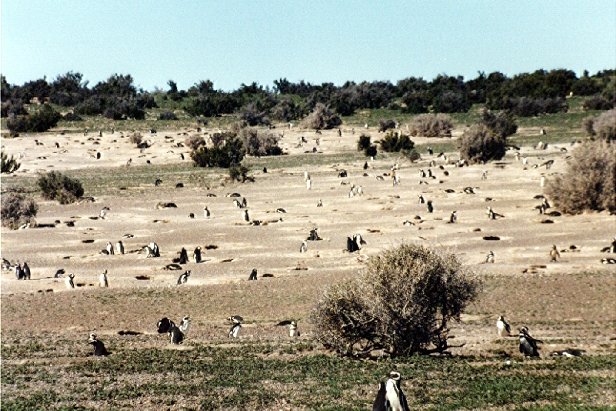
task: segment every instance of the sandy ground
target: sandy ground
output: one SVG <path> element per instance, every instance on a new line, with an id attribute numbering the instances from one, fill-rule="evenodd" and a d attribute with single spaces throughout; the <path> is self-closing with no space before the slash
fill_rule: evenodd
<path id="1" fill-rule="evenodd" d="M 291 290 L 297 298 L 298 315 L 305 315 L 315 294 L 326 284 L 355 274 L 367 258 L 405 241 L 446 249 L 458 254 L 464 262 L 488 276 L 503 277 L 520 289 L 489 291 L 494 295 L 523 294 L 526 283 L 548 282 L 566 276 L 567 282 L 545 290 L 546 295 L 559 296 L 562 305 L 568 303 L 560 292 L 566 287 L 565 295 L 576 295 L 574 276 L 607 271 L 608 285 L 597 295 L 606 296 L 615 291 L 612 266 L 602 265 L 603 249 L 616 234 L 616 217 L 607 213 L 588 213 L 576 216 L 539 216 L 540 179 L 564 171 L 566 153 L 557 145 L 541 151 L 522 146 L 521 157 L 528 156 L 528 165 L 516 160 L 511 152 L 500 162 L 479 166 L 458 167 L 446 163 L 443 156 L 425 156 L 417 163 L 399 160 L 400 185 L 394 187 L 389 174 L 395 161 L 376 159 L 364 170 L 364 161 L 289 168 L 270 168 L 266 174 L 257 169 L 254 183 L 206 187 L 184 182 L 185 188 L 175 189 L 176 182 L 166 181 L 158 188 L 151 183 L 129 196 L 96 196 L 95 201 L 63 206 L 49 201 L 41 202 L 37 219 L 40 224 L 55 224 L 55 228 L 35 228 L 13 231 L 2 229 L 2 256 L 14 263 L 27 261 L 32 271 L 32 281 L 17 281 L 13 271 L 2 271 L 2 329 L 58 332 L 64 328 L 62 316 L 71 316 L 76 330 L 136 328 L 168 310 L 183 312 L 163 297 L 167 292 L 191 309 L 200 309 L 190 295 L 210 296 L 219 302 L 209 311 L 192 312 L 197 334 L 210 335 L 206 329 L 218 315 L 234 310 L 237 299 L 226 301 L 220 293 L 245 294 L 246 306 L 253 305 L 255 318 L 268 321 L 285 317 L 263 301 L 256 305 L 252 292 L 267 299 Z M 124 166 L 132 158 L 131 172 L 141 166 L 189 161 L 189 148 L 176 146 L 195 130 L 146 134 L 153 146 L 141 151 L 129 142 L 128 134 L 47 134 L 2 140 L 6 153 L 20 156 L 22 165 L 17 174 L 34 176 L 41 171 Z M 332 130 L 317 134 L 296 129 L 286 130 L 280 144 L 291 156 L 317 148 L 318 155 L 355 151 L 359 131 L 344 130 L 341 137 Z M 82 302 L 113 294 L 131 299 L 130 290 L 152 290 L 154 298 L 130 305 L 102 306 L 72 314 L 66 308 L 78 292 Z M 495 320 L 502 312 L 524 321 L 524 308 L 512 308 L 506 298 L 501 303 L 492 301 L 483 317 Z M 203 262 L 185 264 L 180 271 L 163 269 L 185 248 L 190 256 L 197 246 L 203 247 Z M 259 227 L 246 222 L 228 194 L 236 192 L 247 199 L 251 221 L 262 221 Z M 614 320 L 614 301 L 602 301 L 592 315 L 603 315 L 601 325 Z M 345 252 L 346 238 L 359 232 L 367 243 L 357 254 Z M 60 267 L 75 275 L 76 290 L 67 290 L 63 279 L 52 278 Z M 108 241 L 115 245 L 122 239 L 126 255 L 102 255 Z M 21 303 L 36 304 L 40 314 L 24 323 Z M 149 242 L 158 243 L 162 257 L 149 259 L 141 250 Z M 323 240 L 308 242 L 308 251 L 302 254 L 299 247 L 315 227 Z M 274 275 L 252 284 L 246 281 L 252 269 Z M 615 330 L 598 327 L 597 344 L 612 337 Z M 98 289 L 98 276 L 107 269 L 110 289 Z M 192 271 L 187 285 L 176 287 L 177 277 L 186 270 Z M 558 262 L 550 262 L 549 252 L 553 243 L 562 252 Z M 95 320 L 99 309 L 116 322 L 114 326 Z M 485 213 L 487 205 L 505 217 L 490 221 Z M 429 214 L 417 196 L 433 201 L 434 211 Z M 140 324 L 131 323 L 125 310 L 135 310 Z M 363 195 L 349 196 L 352 184 L 362 187 Z M 156 209 L 160 201 L 176 203 L 177 208 Z M 489 251 L 495 254 L 495 264 L 483 264 Z M 420 169 L 433 171 L 434 178 L 420 178 Z M 553 158 L 553 168 L 532 167 Z M 418 139 L 415 144 L 428 144 L 446 140 Z M 104 219 L 96 218 L 103 207 L 110 207 Z M 456 224 L 447 223 L 454 209 L 458 217 Z M 304 172 L 310 173 L 312 184 L 307 190 Z M 557 322 L 570 320 L 568 313 L 560 313 Z M 205 219 L 202 210 L 207 204 L 212 216 Z M 306 136 L 308 143 L 299 148 L 299 137 Z M 2 188 L 11 183 L 11 177 L 3 177 Z M 473 187 L 474 194 L 464 194 L 464 187 Z M 347 170 L 348 177 L 338 177 L 339 170 Z M 373 140 L 379 138 L 375 130 L 370 130 Z M 481 332 L 494 333 L 482 325 Z M 485 240 L 489 235 L 500 240 Z M 316 207 L 320 198 L 324 206 Z M 594 299 L 591 289 L 588 300 Z"/>

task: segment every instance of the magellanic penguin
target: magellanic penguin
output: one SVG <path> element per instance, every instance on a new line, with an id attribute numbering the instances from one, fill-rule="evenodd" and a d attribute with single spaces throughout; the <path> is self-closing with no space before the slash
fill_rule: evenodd
<path id="1" fill-rule="evenodd" d="M 519 341 L 519 349 L 520 353 L 522 353 L 527 357 L 539 357 L 537 343 L 542 343 L 542 341 L 535 339 L 528 334 L 528 329 L 529 328 L 525 327 L 520 328 Z"/>
<path id="2" fill-rule="evenodd" d="M 201 247 L 199 246 L 197 246 L 194 251 L 193 254 L 193 258 L 195 263 L 201 263 L 202 259 L 201 254 Z"/>
<path id="3" fill-rule="evenodd" d="M 168 333 L 170 338 L 170 342 L 173 344 L 178 344 L 182 343 L 184 339 L 184 335 L 177 326 L 173 326 L 169 328 Z"/>
<path id="4" fill-rule="evenodd" d="M 285 320 L 280 322 L 275 326 L 289 326 L 289 336 L 291 337 L 300 336 L 300 334 L 297 329 L 297 322 L 294 320 Z"/>
<path id="5" fill-rule="evenodd" d="M 433 211 L 433 205 L 431 200 L 428 200 L 426 204 L 427 211 L 428 213 L 432 213 Z"/>
<path id="6" fill-rule="evenodd" d="M 190 325 L 190 318 L 189 316 L 185 316 L 182 320 L 179 327 L 180 331 L 185 334 L 188 332 Z"/>
<path id="7" fill-rule="evenodd" d="M 106 252 L 107 250 L 108 255 L 114 255 L 114 250 L 113 245 L 109 242 L 108 241 L 106 248 Z"/>
<path id="8" fill-rule="evenodd" d="M 486 257 L 485 263 L 494 263 L 495 259 L 495 257 L 493 251 L 489 251 L 489 252 Z"/>
<path id="9" fill-rule="evenodd" d="M 68 277 L 65 278 L 65 283 L 67 288 L 71 289 L 75 289 L 74 280 L 75 275 L 72 273 L 70 273 Z"/>
<path id="10" fill-rule="evenodd" d="M 180 253 L 179 262 L 179 264 L 187 264 L 188 260 L 188 257 L 186 249 L 183 246 Z"/>
<path id="11" fill-rule="evenodd" d="M 555 351 L 551 353 L 551 356 L 561 356 L 569 358 L 573 357 L 577 357 L 585 355 L 586 351 L 585 350 L 571 349 L 567 349 L 565 350 L 559 351 Z"/>
<path id="12" fill-rule="evenodd" d="M 400 386 L 401 377 L 399 373 L 392 371 L 389 375 L 389 377 L 386 382 L 381 382 L 379 391 L 373 405 L 373 411 L 410 411 L 406 398 Z"/>
<path id="13" fill-rule="evenodd" d="M 231 338 L 238 338 L 241 327 L 241 323 L 243 322 L 243 318 L 239 315 L 235 315 L 235 316 L 228 317 L 228 321 L 231 322 L 232 325 L 228 335 L 230 339 Z"/>
<path id="14" fill-rule="evenodd" d="M 308 244 L 306 240 L 305 239 L 302 243 L 301 247 L 300 248 L 300 253 L 302 253 L 306 252 L 308 248 Z"/>
<path id="15" fill-rule="evenodd" d="M 107 270 L 105 270 L 100 274 L 99 279 L 99 286 L 102 287 L 106 287 L 110 286 L 108 284 Z"/>
<path id="16" fill-rule="evenodd" d="M 124 246 L 122 241 L 121 240 L 116 243 L 116 249 L 118 254 L 121 255 L 125 254 L 125 251 Z"/>
<path id="17" fill-rule="evenodd" d="M 254 268 L 251 273 L 248 280 L 250 281 L 255 280 L 257 280 L 257 270 L 258 269 Z"/>
<path id="18" fill-rule="evenodd" d="M 182 274 L 178 279 L 177 284 L 178 285 L 186 284 L 190 275 L 191 271 L 189 270 L 188 270 Z"/>
<path id="19" fill-rule="evenodd" d="M 506 337 L 510 336 L 511 331 L 511 327 L 510 326 L 505 320 L 503 316 L 500 316 L 498 319 L 496 324 L 499 336 L 502 337 Z"/>
<path id="20" fill-rule="evenodd" d="M 23 273 L 23 279 L 26 280 L 30 280 L 31 278 L 31 274 L 30 269 L 26 262 L 24 262 L 23 265 L 22 269 Z"/>
<path id="21" fill-rule="evenodd" d="M 205 206 L 204 209 L 204 217 L 209 219 L 211 214 L 209 209 L 208 206 Z"/>
<path id="22" fill-rule="evenodd" d="M 102 341 L 98 340 L 95 334 L 90 334 L 89 337 L 88 343 L 94 346 L 94 356 L 105 356 L 109 355 L 109 353 L 106 349 Z"/>
<path id="23" fill-rule="evenodd" d="M 15 273 L 17 280 L 21 280 L 24 279 L 24 273 L 20 263 L 18 263 L 18 264 L 15 268 Z"/>
<path id="24" fill-rule="evenodd" d="M 555 262 L 558 260 L 556 259 L 561 257 L 560 254 L 557 249 L 556 245 L 553 245 L 551 250 L 550 251 L 550 258 L 551 258 L 550 262 Z"/>
<path id="25" fill-rule="evenodd" d="M 175 324 L 170 320 L 166 317 L 163 318 L 157 322 L 158 333 L 161 334 L 167 333 L 171 327 L 175 327 Z"/>

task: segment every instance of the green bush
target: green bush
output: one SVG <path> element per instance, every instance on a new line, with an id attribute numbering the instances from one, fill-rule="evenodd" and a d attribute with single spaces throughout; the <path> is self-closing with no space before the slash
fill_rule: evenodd
<path id="1" fill-rule="evenodd" d="M 60 113 L 52 108 L 50 105 L 44 104 L 26 116 L 18 116 L 7 121 L 7 127 L 11 133 L 14 135 L 21 132 L 44 132 L 56 126 L 58 122 L 62 117 Z"/>
<path id="2" fill-rule="evenodd" d="M 158 119 L 161 120 L 178 120 L 178 118 L 173 111 L 167 110 L 166 110 L 159 115 Z"/>
<path id="3" fill-rule="evenodd" d="M 13 192 L 2 194 L 1 207 L 2 225 L 12 229 L 16 229 L 23 224 L 32 222 L 38 211 L 38 207 L 34 200 L 27 198 L 20 194 Z"/>
<path id="4" fill-rule="evenodd" d="M 385 135 L 385 136 L 380 142 L 381 149 L 386 152 L 399 152 L 402 150 L 412 150 L 414 147 L 414 143 L 410 140 L 409 136 L 400 134 L 399 136 L 395 131 L 391 131 Z"/>
<path id="5" fill-rule="evenodd" d="M 302 127 L 315 129 L 316 130 L 327 129 L 331 129 L 339 126 L 342 124 L 342 120 L 340 119 L 339 115 L 330 110 L 329 107 L 321 103 L 317 103 L 313 110 L 301 123 Z"/>
<path id="6" fill-rule="evenodd" d="M 585 142 L 573 151 L 569 160 L 564 174 L 548 179 L 545 191 L 547 195 L 562 212 L 570 214 L 579 214 L 587 210 L 599 211 L 606 210 L 616 214 L 616 143 L 603 140 Z"/>
<path id="7" fill-rule="evenodd" d="M 482 110 L 482 118 L 481 123 L 496 133 L 495 134 L 504 138 L 509 136 L 515 134 L 517 130 L 517 126 L 513 117 L 509 111 L 501 111 L 494 113 L 486 109 Z"/>
<path id="8" fill-rule="evenodd" d="M 471 163 L 485 163 L 491 160 L 499 160 L 503 158 L 508 147 L 507 138 L 500 135 L 490 128 L 482 124 L 475 124 L 468 128 L 458 140 L 458 147 L 461 159 L 466 160 Z"/>
<path id="9" fill-rule="evenodd" d="M 51 200 L 56 200 L 60 202 L 60 204 L 68 204 L 74 202 L 83 196 L 84 190 L 81 184 L 78 180 L 70 178 L 59 172 L 52 171 L 40 176 L 37 183 L 42 193 L 43 198 Z"/>
<path id="10" fill-rule="evenodd" d="M 202 146 L 191 152 L 191 157 L 194 162 L 195 166 L 204 167 L 215 167 L 228 168 L 232 166 L 236 166 L 240 164 L 246 153 L 246 151 L 241 140 L 237 138 L 235 134 L 230 134 L 225 138 L 224 142 L 209 148 L 205 146 Z"/>
<path id="11" fill-rule="evenodd" d="M 193 150 L 195 150 L 202 146 L 203 146 L 207 145 L 205 140 L 202 136 L 198 135 L 194 135 L 187 137 L 184 142 L 185 145 Z"/>
<path id="12" fill-rule="evenodd" d="M 318 300 L 311 316 L 316 339 L 327 348 L 345 356 L 365 356 L 376 350 L 382 350 L 392 357 L 412 355 L 419 352 L 443 351 L 447 349 L 448 327 L 451 320 L 458 320 L 468 304 L 475 300 L 481 288 L 481 282 L 478 276 L 460 263 L 455 255 L 417 245 L 403 244 L 369 259 L 366 268 L 359 276 L 331 286 Z"/>
<path id="13" fill-rule="evenodd" d="M 4 151 L 3 150 L 0 154 L 1 158 L 1 173 L 5 173 L 10 174 L 18 170 L 19 169 L 21 164 L 17 162 L 17 160 L 11 155 L 10 159 L 8 157 Z"/>
<path id="14" fill-rule="evenodd" d="M 369 147 L 371 146 L 371 137 L 365 134 L 363 134 L 359 137 L 357 147 L 358 152 L 359 151 L 364 151 Z"/>

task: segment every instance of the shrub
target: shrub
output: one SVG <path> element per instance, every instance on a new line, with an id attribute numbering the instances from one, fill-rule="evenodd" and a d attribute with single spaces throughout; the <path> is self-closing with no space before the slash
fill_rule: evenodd
<path id="1" fill-rule="evenodd" d="M 4 151 L 3 150 L 0 154 L 1 162 L 1 173 L 5 173 L 10 174 L 18 170 L 19 169 L 21 164 L 17 162 L 17 160 L 11 155 L 10 159 L 8 157 Z"/>
<path id="2" fill-rule="evenodd" d="M 1 205 L 1 213 L 2 225 L 12 229 L 16 229 L 23 224 L 32 222 L 38 211 L 38 207 L 34 200 L 27 198 L 20 194 L 12 192 L 2 194 Z"/>
<path id="3" fill-rule="evenodd" d="M 558 208 L 565 213 L 572 214 L 578 214 L 586 210 L 608 210 L 612 213 L 616 213 L 616 143 L 599 140 L 585 142 L 573 151 L 566 170 L 563 175 L 558 175 L 548 181 L 545 191 L 547 195 Z"/>
<path id="4" fill-rule="evenodd" d="M 83 121 L 82 117 L 72 112 L 68 112 L 70 113 L 65 114 L 62 119 L 64 121 Z"/>
<path id="5" fill-rule="evenodd" d="M 44 132 L 56 126 L 58 122 L 62 117 L 60 113 L 52 108 L 50 105 L 44 104 L 37 110 L 26 116 L 20 116 L 7 120 L 7 127 L 11 133 L 14 135 L 20 132 Z"/>
<path id="6" fill-rule="evenodd" d="M 468 304 L 476 298 L 481 288 L 481 282 L 474 273 L 460 263 L 455 255 L 412 244 L 403 244 L 369 259 L 365 270 L 357 277 L 332 286 L 320 297 L 311 315 L 315 328 L 315 338 L 327 348 L 347 356 L 359 356 L 366 355 L 375 350 L 382 350 L 392 356 L 409 356 L 419 352 L 442 351 L 446 349 L 449 321 L 457 320 Z"/>
<path id="7" fill-rule="evenodd" d="M 447 114 L 421 114 L 415 117 L 410 127 L 411 136 L 430 137 L 451 137 L 451 131 L 453 127 L 453 123 L 451 119 Z"/>
<path id="8" fill-rule="evenodd" d="M 27 115 L 27 111 L 26 111 L 24 106 L 22 100 L 18 99 L 10 99 L 6 100 L 3 100 L 1 106 L 1 117 L 15 117 L 21 115 Z"/>
<path id="9" fill-rule="evenodd" d="M 193 135 L 186 138 L 184 144 L 185 142 L 185 145 L 193 150 L 195 150 L 202 146 L 206 145 L 206 141 L 205 140 L 202 136 L 198 135 Z"/>
<path id="10" fill-rule="evenodd" d="M 218 167 L 227 168 L 239 165 L 245 155 L 246 151 L 241 140 L 237 138 L 235 134 L 228 133 L 224 141 L 224 142 L 211 148 L 204 146 L 198 147 L 200 148 L 191 152 L 191 156 L 196 166 L 205 167 Z"/>
<path id="11" fill-rule="evenodd" d="M 258 110 L 257 106 L 255 102 L 251 102 L 246 106 L 241 109 L 239 113 L 238 118 L 249 126 L 253 127 L 259 125 L 264 125 L 266 126 L 271 124 L 266 112 Z"/>
<path id="12" fill-rule="evenodd" d="M 612 109 L 603 113 L 594 121 L 593 126 L 594 131 L 596 136 L 601 139 L 608 141 L 616 141 L 616 109 Z"/>
<path id="13" fill-rule="evenodd" d="M 138 146 L 142 143 L 143 139 L 143 137 L 140 132 L 135 132 L 130 135 L 129 140 L 132 144 L 134 144 Z"/>
<path id="14" fill-rule="evenodd" d="M 357 150 L 360 151 L 364 151 L 369 147 L 371 146 L 371 137 L 365 134 L 361 134 L 358 140 Z"/>
<path id="15" fill-rule="evenodd" d="M 338 126 L 342 124 L 342 121 L 339 116 L 330 110 L 329 107 L 321 103 L 317 103 L 315 107 L 311 113 L 302 121 L 301 125 L 305 128 L 310 128 L 318 130 L 323 129 L 331 129 Z"/>
<path id="16" fill-rule="evenodd" d="M 301 115 L 301 111 L 297 105 L 292 99 L 288 98 L 283 98 L 271 109 L 271 117 L 276 120 L 288 122 L 289 121 L 298 119 Z"/>
<path id="17" fill-rule="evenodd" d="M 517 129 L 517 125 L 516 125 L 512 115 L 507 111 L 501 111 L 497 113 L 493 113 L 486 109 L 482 110 L 482 119 L 481 123 L 487 127 L 492 130 L 499 136 L 504 138 L 516 133 Z"/>
<path id="18" fill-rule="evenodd" d="M 260 156 L 281 155 L 283 150 L 278 145 L 278 137 L 268 131 L 264 131 L 260 132 L 256 129 L 252 128 L 245 128 L 239 131 L 239 136 L 247 153 L 252 156 Z"/>
<path id="19" fill-rule="evenodd" d="M 41 190 L 43 198 L 51 200 L 56 200 L 60 202 L 60 204 L 68 204 L 74 202 L 83 196 L 84 192 L 82 185 L 78 180 L 69 178 L 61 173 L 53 171 L 40 176 L 37 182 L 38 185 Z"/>
<path id="20" fill-rule="evenodd" d="M 95 115 L 102 114 L 105 109 L 105 100 L 101 96 L 95 95 L 76 105 L 74 109 L 75 114 L 84 115 L 88 115 L 92 116 Z"/>
<path id="21" fill-rule="evenodd" d="M 582 120 L 582 127 L 587 134 L 591 137 L 595 136 L 594 125 L 595 118 L 592 116 L 588 116 Z"/>
<path id="22" fill-rule="evenodd" d="M 229 175 L 232 181 L 238 181 L 243 183 L 244 182 L 248 180 L 250 181 L 254 181 L 255 180 L 247 175 L 247 174 L 250 170 L 246 167 L 242 165 L 237 165 L 235 166 L 231 166 L 229 169 Z"/>
<path id="23" fill-rule="evenodd" d="M 415 150 L 402 150 L 401 152 L 404 157 L 408 159 L 411 163 L 413 163 L 421 158 L 421 156 L 419 152 Z"/>
<path id="24" fill-rule="evenodd" d="M 10 136 L 18 136 L 22 132 L 26 132 L 28 128 L 27 116 L 17 116 L 19 117 L 12 118 L 7 120 L 7 127 L 10 132 Z"/>
<path id="25" fill-rule="evenodd" d="M 384 132 L 388 130 L 389 129 L 395 129 L 396 127 L 396 123 L 395 121 L 390 119 L 391 120 L 380 120 L 379 123 L 379 132 Z"/>
<path id="26" fill-rule="evenodd" d="M 583 105 L 583 110 L 609 110 L 614 108 L 614 104 L 602 97 L 598 95 L 596 95 L 585 101 Z"/>
<path id="27" fill-rule="evenodd" d="M 568 106 L 563 98 L 559 97 L 540 99 L 542 98 L 535 99 L 528 97 L 520 97 L 518 98 L 504 98 L 500 100 L 488 100 L 488 108 L 493 109 L 509 110 L 510 111 L 517 116 L 526 117 L 536 116 L 540 114 L 566 112 L 568 111 Z"/>
<path id="28" fill-rule="evenodd" d="M 364 154 L 369 157 L 376 157 L 377 155 L 377 148 L 375 145 L 371 145 L 366 149 L 364 150 Z"/>
<path id="29" fill-rule="evenodd" d="M 506 137 L 501 136 L 488 127 L 482 124 L 475 124 L 468 128 L 458 140 L 458 147 L 461 159 L 469 161 L 471 163 L 485 163 L 491 160 L 499 160 L 504 157 L 508 145 Z"/>
<path id="30" fill-rule="evenodd" d="M 409 136 L 400 134 L 399 136 L 395 131 L 391 131 L 385 135 L 385 136 L 380 142 L 381 149 L 386 152 L 399 152 L 402 150 L 412 150 L 415 144 L 410 140 Z"/>
<path id="31" fill-rule="evenodd" d="M 159 115 L 158 119 L 161 120 L 178 120 L 178 118 L 173 111 L 167 110 L 166 110 Z"/>

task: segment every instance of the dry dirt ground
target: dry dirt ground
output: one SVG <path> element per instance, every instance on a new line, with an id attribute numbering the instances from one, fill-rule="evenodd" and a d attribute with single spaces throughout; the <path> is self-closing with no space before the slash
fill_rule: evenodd
<path id="1" fill-rule="evenodd" d="M 538 215 L 540 179 L 563 171 L 570 144 L 550 146 L 545 151 L 522 146 L 521 155 L 529 157 L 526 166 L 510 152 L 501 162 L 463 167 L 447 164 L 442 156 L 424 154 L 419 162 L 380 156 L 363 168 L 365 160 L 353 154 L 359 133 L 326 131 L 321 135 L 296 129 L 286 130 L 280 144 L 287 153 L 284 167 L 270 165 L 266 173 L 256 168 L 253 183 L 223 184 L 218 177 L 206 184 L 189 178 L 178 172 L 155 188 L 155 175 L 148 176 L 148 166 L 189 162 L 189 148 L 176 146 L 195 131 L 183 130 L 147 135 L 153 146 L 141 151 L 129 142 L 128 134 L 47 134 L 2 140 L 7 153 L 21 156 L 18 177 L 2 177 L 2 188 L 12 185 L 12 179 L 35 177 L 40 171 L 57 170 L 122 170 L 139 177 L 122 188 L 111 186 L 93 201 L 63 206 L 51 201 L 39 201 L 38 223 L 51 226 L 12 231 L 2 228 L 2 256 L 15 263 L 27 261 L 32 271 L 32 281 L 16 281 L 14 271 L 1 271 L 2 333 L 65 334 L 72 339 L 85 341 L 90 332 L 111 337 L 124 329 L 154 334 L 156 321 L 164 316 L 177 320 L 189 314 L 193 321 L 190 339 L 207 342 L 226 339 L 228 315 L 240 314 L 246 319 L 242 339 L 280 339 L 287 332 L 272 325 L 285 318 L 299 318 L 302 338 L 310 339 L 309 312 L 316 298 L 328 284 L 356 275 L 367 258 L 405 241 L 453 251 L 465 262 L 486 278 L 484 293 L 452 331 L 459 353 L 485 354 L 500 348 L 494 324 L 501 314 L 516 328 L 526 323 L 534 336 L 545 341 L 544 351 L 574 346 L 592 353 L 615 352 L 616 287 L 614 266 L 602 265 L 603 249 L 616 234 L 616 217 L 605 212 L 568 216 Z M 187 263 L 180 271 L 163 269 L 185 248 L 190 256 L 197 245 L 203 248 L 203 263 Z M 237 192 L 246 198 L 251 220 L 261 220 L 260 227 L 245 222 L 228 194 Z M 357 253 L 344 252 L 347 237 L 359 233 L 368 243 Z M 60 267 L 75 275 L 76 289 L 67 289 L 63 279 L 52 278 Z M 101 249 L 122 239 L 127 254 L 103 255 Z M 160 246 L 161 258 L 148 258 L 140 249 L 152 241 Z M 308 242 L 308 251 L 302 254 L 299 247 L 315 227 L 323 240 Z M 388 174 L 398 161 L 400 184 L 394 187 Z M 98 276 L 107 269 L 110 288 L 98 288 Z M 185 270 L 192 271 L 187 285 L 176 286 L 177 277 Z M 554 243 L 562 253 L 558 262 L 550 262 L 549 251 Z M 490 221 L 485 213 L 487 205 L 505 217 Z M 433 214 L 417 201 L 419 195 L 434 203 Z M 416 138 L 415 143 L 424 146 L 448 141 Z M 351 185 L 362 186 L 363 195 L 349 196 Z M 431 168 L 435 178 L 420 178 L 420 169 Z M 156 209 L 159 202 L 174 202 L 178 208 Z M 246 281 L 253 267 L 258 269 L 259 281 Z M 495 254 L 495 264 L 483 264 L 489 250 Z M 166 345 L 154 335 L 143 344 Z M 553 158 L 553 168 L 532 167 Z M 349 162 L 328 162 L 336 153 Z M 454 209 L 459 217 L 455 224 L 447 223 Z M 96 218 L 103 207 L 110 207 L 104 219 Z M 307 190 L 304 172 L 311 176 L 312 186 Z M 306 136 L 308 143 L 298 148 L 299 137 Z M 212 213 L 209 219 L 202 214 L 206 204 Z M 339 170 L 347 170 L 348 177 L 338 177 Z M 465 194 L 464 187 L 472 187 L 475 194 Z M 375 140 L 378 136 L 376 130 L 368 130 Z M 316 146 L 318 153 L 304 154 Z M 539 130 L 520 130 L 532 134 Z M 485 240 L 489 235 L 500 240 Z"/>

